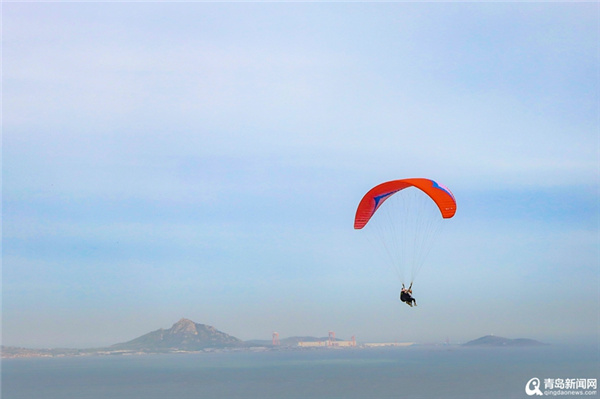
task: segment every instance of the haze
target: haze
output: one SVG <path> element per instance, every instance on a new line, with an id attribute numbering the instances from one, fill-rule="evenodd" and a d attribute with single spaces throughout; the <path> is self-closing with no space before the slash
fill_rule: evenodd
<path id="1" fill-rule="evenodd" d="M 240 339 L 269 339 L 275 330 L 283 337 L 298 335 L 356 337 L 358 341 L 464 342 L 490 333 L 511 338 L 525 337 L 550 342 L 597 340 L 599 331 L 599 81 L 598 3 L 78 3 L 3 3 L 3 274 L 2 279 L 3 345 L 34 347 L 91 347 L 123 342 L 158 328 L 167 328 L 182 317 L 213 326 Z M 364 235 L 352 229 L 355 209 L 366 190 L 383 181 L 410 177 L 430 177 L 451 188 L 457 200 L 457 215 L 447 223 L 414 287 L 419 306 L 411 309 L 398 301 L 399 282 Z"/>

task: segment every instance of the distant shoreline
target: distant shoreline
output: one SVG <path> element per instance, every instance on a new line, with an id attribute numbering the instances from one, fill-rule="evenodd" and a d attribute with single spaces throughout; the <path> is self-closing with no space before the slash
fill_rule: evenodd
<path id="1" fill-rule="evenodd" d="M 343 340 L 335 337 L 335 333 L 331 331 L 327 337 L 296 336 L 279 340 L 279 333 L 274 333 L 272 341 L 264 340 L 254 340 L 244 341 L 218 330 L 211 326 L 194 322 L 188 319 L 182 318 L 169 329 L 159 329 L 148 333 L 129 341 L 106 347 L 83 349 L 64 348 L 44 349 L 34 349 L 17 347 L 1 346 L 1 358 L 21 358 L 103 356 L 125 356 L 170 353 L 180 353 L 250 352 L 318 350 L 341 350 L 387 348 L 403 348 L 417 345 L 428 346 L 411 342 L 363 343 L 358 345 L 354 336 L 349 340 Z M 451 345 L 447 342 L 443 344 L 435 344 L 432 346 L 453 347 L 519 347 L 540 346 L 545 344 L 534 340 L 522 338 L 513 339 L 489 335 L 468 342 L 461 345 Z"/>
<path id="2" fill-rule="evenodd" d="M 247 346 L 237 347 L 207 348 L 196 350 L 184 350 L 175 348 L 162 350 L 112 350 L 108 348 L 90 349 L 36 349 L 13 347 L 2 347 L 1 359 L 10 359 L 61 358 L 86 357 L 134 356 L 178 354 L 200 354 L 233 353 L 285 352 L 336 351 L 395 350 L 418 349 L 459 350 L 504 348 L 516 350 L 551 346 L 546 344 L 520 346 L 516 345 L 477 345 L 437 343 L 428 344 L 410 343 L 365 343 L 350 347 L 306 347 L 289 345 L 275 346 Z"/>
<path id="3" fill-rule="evenodd" d="M 420 346 L 412 343 L 398 344 L 375 343 L 373 344 L 366 343 L 352 347 L 329 347 L 325 346 L 317 347 L 289 346 L 248 346 L 213 348 L 207 348 L 196 350 L 186 350 L 173 348 L 162 350 L 112 350 L 108 348 L 96 349 L 35 349 L 12 347 L 2 347 L 1 359 L 48 358 L 81 357 L 124 356 L 137 356 L 167 354 L 197 354 L 220 353 L 245 352 L 278 352 L 287 351 L 291 352 L 306 351 L 340 351 L 359 350 L 383 348 L 405 348 L 411 346 Z"/>

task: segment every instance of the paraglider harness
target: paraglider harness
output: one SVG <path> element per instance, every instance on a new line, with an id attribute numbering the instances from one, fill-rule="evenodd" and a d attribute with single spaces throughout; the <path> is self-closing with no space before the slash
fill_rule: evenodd
<path id="1" fill-rule="evenodd" d="M 413 305 L 416 306 L 416 301 L 412 296 L 412 281 L 408 289 L 405 288 L 404 284 L 402 284 L 402 289 L 400 295 L 400 300 L 408 305 L 412 307 Z"/>

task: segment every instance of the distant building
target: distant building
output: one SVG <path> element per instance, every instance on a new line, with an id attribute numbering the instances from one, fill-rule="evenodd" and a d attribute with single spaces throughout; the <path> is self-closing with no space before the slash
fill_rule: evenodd
<path id="1" fill-rule="evenodd" d="M 366 343 L 365 342 L 364 347 L 401 347 L 410 346 L 414 344 L 415 343 L 409 342 L 405 342 L 401 343 L 395 342 L 397 343 Z"/>
<path id="2" fill-rule="evenodd" d="M 356 347 L 356 341 L 354 335 L 351 341 L 345 341 L 335 340 L 335 336 L 330 332 L 329 340 L 323 341 L 312 341 L 308 342 L 302 341 L 298 342 L 298 347 Z"/>
<path id="3" fill-rule="evenodd" d="M 356 342 L 354 341 L 337 341 L 331 344 L 333 345 L 330 346 L 339 347 L 354 347 L 356 346 Z"/>
<path id="4" fill-rule="evenodd" d="M 328 345 L 328 341 L 313 341 L 305 342 L 301 341 L 297 343 L 299 347 L 327 347 Z"/>

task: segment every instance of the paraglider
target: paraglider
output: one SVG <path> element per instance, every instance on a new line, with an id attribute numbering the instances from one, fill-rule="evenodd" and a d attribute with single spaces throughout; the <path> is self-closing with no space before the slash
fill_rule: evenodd
<path id="1" fill-rule="evenodd" d="M 417 306 L 416 301 L 412 296 L 412 282 L 408 289 L 405 288 L 404 284 L 402 284 L 402 287 L 400 295 L 400 300 L 405 303 L 411 307 L 414 306 L 412 305 Z"/>
<path id="2" fill-rule="evenodd" d="M 390 263 L 395 269 L 402 284 L 400 299 L 409 306 L 416 306 L 416 301 L 412 296 L 412 284 L 424 263 L 442 225 L 442 221 L 454 217 L 456 210 L 456 201 L 454 196 L 448 188 L 433 180 L 424 178 L 411 178 L 389 181 L 375 186 L 366 193 L 359 203 L 354 220 L 354 228 L 359 230 L 364 228 L 368 223 L 375 236 L 375 241 L 381 243 Z M 408 280 L 406 275 L 410 270 L 410 285 L 407 290 L 403 284 Z"/>

